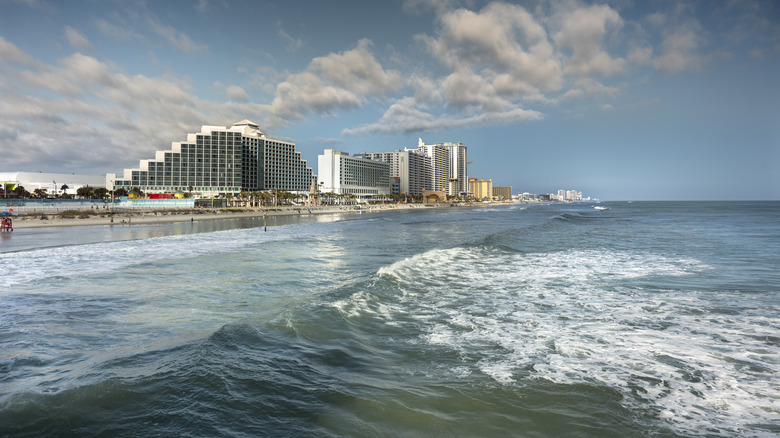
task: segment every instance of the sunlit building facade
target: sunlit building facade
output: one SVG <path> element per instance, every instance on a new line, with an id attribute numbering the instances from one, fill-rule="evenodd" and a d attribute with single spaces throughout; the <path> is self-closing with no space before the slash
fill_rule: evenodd
<path id="1" fill-rule="evenodd" d="M 390 166 L 390 178 L 398 178 L 399 189 L 398 187 L 399 194 L 405 194 L 420 195 L 425 188 L 430 179 L 430 163 L 426 156 L 420 154 L 414 149 L 407 149 L 388 152 L 364 152 L 355 156 L 388 163 Z"/>
<path id="2" fill-rule="evenodd" d="M 430 181 L 425 188 L 429 190 L 445 191 L 448 196 L 457 196 L 461 194 L 465 194 L 468 190 L 467 151 L 467 146 L 460 142 L 445 142 L 433 144 L 427 144 L 419 138 L 417 152 L 427 157 L 430 163 Z"/>
<path id="3" fill-rule="evenodd" d="M 117 189 L 123 188 L 129 191 L 136 187 L 146 193 L 196 192 L 203 196 L 213 196 L 227 194 L 236 194 L 242 191 L 283 190 L 294 192 L 308 192 L 312 182 L 312 171 L 292 142 L 269 139 L 259 130 L 257 125 L 246 119 L 229 127 L 219 126 L 203 126 L 200 133 L 189 133 L 185 142 L 173 142 L 170 150 L 157 151 L 154 159 L 140 161 L 139 167 L 135 169 L 125 169 L 123 176 L 118 178 L 111 173 L 106 176 L 107 183 Z"/>
<path id="4" fill-rule="evenodd" d="M 324 150 L 323 154 L 318 156 L 318 180 L 319 188 L 323 193 L 346 194 L 352 194 L 359 197 L 367 197 L 379 195 L 387 195 L 391 194 L 390 164 L 383 161 L 369 159 L 359 156 L 351 156 L 347 153 L 335 151 L 332 147 Z"/>
<path id="5" fill-rule="evenodd" d="M 493 189 L 492 180 L 488 180 L 472 178 L 469 178 L 469 192 L 478 200 L 488 200 L 492 198 L 493 194 Z"/>

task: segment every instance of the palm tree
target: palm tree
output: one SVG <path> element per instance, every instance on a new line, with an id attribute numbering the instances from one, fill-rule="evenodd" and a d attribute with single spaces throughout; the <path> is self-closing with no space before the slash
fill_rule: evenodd
<path id="1" fill-rule="evenodd" d="M 136 196 L 137 197 L 142 197 L 144 196 L 144 192 L 138 187 L 136 186 L 131 188 L 130 193 Z"/>

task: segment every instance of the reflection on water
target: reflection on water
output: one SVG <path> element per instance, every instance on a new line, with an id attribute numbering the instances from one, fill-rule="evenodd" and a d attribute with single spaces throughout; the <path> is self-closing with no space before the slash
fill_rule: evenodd
<path id="1" fill-rule="evenodd" d="M 133 240 L 199 233 L 204 233 L 234 229 L 271 227 L 283 225 L 322 222 L 333 222 L 343 220 L 349 215 L 343 214 L 327 214 L 325 215 L 276 216 L 248 218 L 238 218 L 211 220 L 198 220 L 196 215 L 176 219 L 161 218 L 159 222 L 146 224 L 128 224 L 117 223 L 110 225 L 74 226 L 30 228 L 17 228 L 11 233 L 0 233 L 0 253 L 13 252 L 38 248 L 55 247 L 103 242 Z M 190 222 L 190 217 L 195 219 Z"/>

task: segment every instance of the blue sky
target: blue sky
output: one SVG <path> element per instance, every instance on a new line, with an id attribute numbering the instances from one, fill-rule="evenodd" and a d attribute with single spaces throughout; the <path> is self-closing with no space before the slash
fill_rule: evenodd
<path id="1" fill-rule="evenodd" d="M 570 188 L 604 200 L 780 199 L 780 1 L 523 1 L 515 2 L 428 0 L 353 1 L 261 1 L 219 0 L 165 1 L 106 1 L 0 0 L 0 170 L 87 173 L 121 172 L 206 124 L 227 125 L 246 118 L 256 122 L 270 137 L 294 141 L 316 173 L 316 156 L 327 146 L 350 153 L 414 147 L 420 137 L 427 143 L 459 140 L 469 146 L 469 176 L 490 179 L 517 192 L 547 193 Z"/>

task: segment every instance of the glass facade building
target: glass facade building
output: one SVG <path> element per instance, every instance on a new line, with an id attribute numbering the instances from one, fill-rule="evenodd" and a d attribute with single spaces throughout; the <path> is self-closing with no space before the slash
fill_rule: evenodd
<path id="1" fill-rule="evenodd" d="M 268 139 L 253 122 L 245 120 L 228 127 L 216 126 L 203 126 L 200 133 L 188 134 L 186 142 L 173 142 L 170 151 L 157 151 L 155 159 L 141 161 L 138 169 L 125 169 L 123 177 L 114 179 L 114 189 L 124 188 L 130 192 L 134 186 L 147 193 L 195 192 L 205 196 L 213 196 L 223 194 L 236 194 L 242 191 L 283 190 L 294 192 L 308 192 L 312 182 L 313 172 L 291 142 Z"/>

